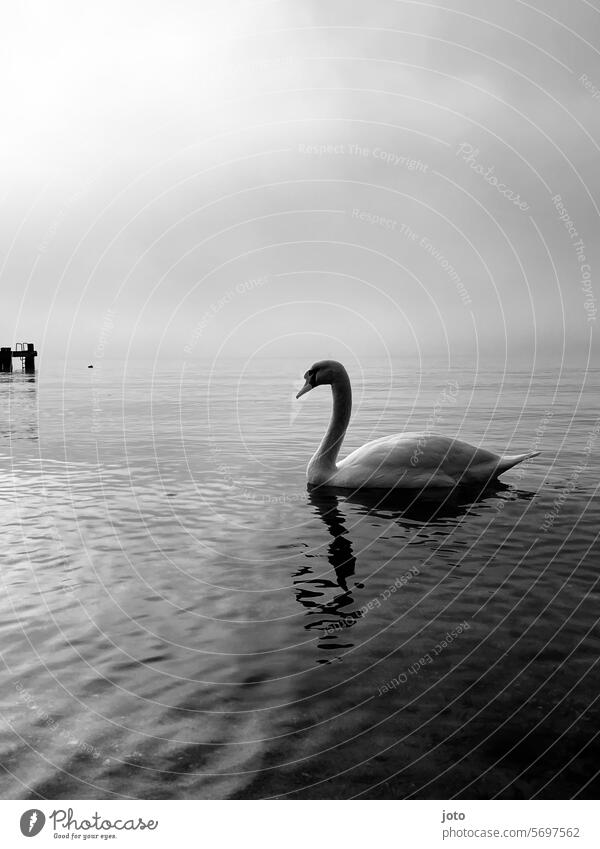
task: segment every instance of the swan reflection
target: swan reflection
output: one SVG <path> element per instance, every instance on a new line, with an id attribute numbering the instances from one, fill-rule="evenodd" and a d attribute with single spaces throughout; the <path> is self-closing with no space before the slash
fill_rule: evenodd
<path id="1" fill-rule="evenodd" d="M 309 621 L 304 627 L 318 636 L 317 646 L 327 654 L 317 662 L 324 663 L 334 659 L 333 652 L 351 649 L 350 632 L 371 608 L 363 591 L 364 585 L 355 577 L 360 576 L 360 552 L 368 549 L 370 563 L 378 544 L 382 543 L 381 560 L 383 565 L 390 561 L 390 540 L 399 540 L 392 548 L 400 550 L 406 545 L 412 545 L 411 554 L 416 550 L 413 543 L 430 542 L 420 556 L 426 558 L 432 546 L 438 553 L 442 543 L 472 514 L 480 517 L 501 512 L 506 502 L 531 499 L 534 494 L 497 481 L 493 486 L 476 489 L 385 493 L 373 490 L 345 491 L 335 488 L 320 487 L 309 490 L 308 501 L 327 530 L 329 538 L 324 554 L 323 548 L 309 546 L 305 558 L 309 561 L 292 575 L 297 601 L 305 608 Z M 450 569 L 454 566 L 448 550 L 447 562 Z M 331 568 L 325 568 L 324 556 Z"/>

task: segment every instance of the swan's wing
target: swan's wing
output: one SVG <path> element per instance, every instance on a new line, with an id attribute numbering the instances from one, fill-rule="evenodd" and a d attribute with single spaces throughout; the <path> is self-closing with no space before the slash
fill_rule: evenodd
<path id="1" fill-rule="evenodd" d="M 500 458 L 497 454 L 456 439 L 429 433 L 411 432 L 384 437 L 368 443 L 353 452 L 338 464 L 337 483 L 350 486 L 358 485 L 380 487 L 418 487 L 426 485 L 452 486 L 461 480 L 466 483 L 471 476 L 478 479 L 493 474 Z"/>

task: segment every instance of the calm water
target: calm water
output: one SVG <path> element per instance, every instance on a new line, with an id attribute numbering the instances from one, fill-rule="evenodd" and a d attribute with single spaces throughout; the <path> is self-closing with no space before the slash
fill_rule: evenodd
<path id="1" fill-rule="evenodd" d="M 451 496 L 443 503 L 378 502 L 338 496 L 312 498 L 306 491 L 304 469 L 328 421 L 331 394 L 323 388 L 295 403 L 293 395 L 309 362 L 259 360 L 222 363 L 215 375 L 204 365 L 129 363 L 104 362 L 92 372 L 83 363 L 45 364 L 37 377 L 0 375 L 1 647 L 0 796 L 11 798 L 404 797 L 594 797 L 599 793 L 598 614 L 598 407 L 600 372 L 539 371 L 534 374 L 433 366 L 424 372 L 408 364 L 365 365 L 362 378 L 354 372 L 355 409 L 344 451 L 385 433 L 430 427 L 511 454 L 538 447 L 543 455 L 504 476 L 505 485 L 480 496 Z"/>

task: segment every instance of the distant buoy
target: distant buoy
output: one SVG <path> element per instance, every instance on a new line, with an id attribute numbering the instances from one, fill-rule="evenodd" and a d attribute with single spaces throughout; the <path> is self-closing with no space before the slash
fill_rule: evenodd
<path id="1" fill-rule="evenodd" d="M 88 365 L 88 369 L 92 369 L 95 367 L 92 365 Z"/>

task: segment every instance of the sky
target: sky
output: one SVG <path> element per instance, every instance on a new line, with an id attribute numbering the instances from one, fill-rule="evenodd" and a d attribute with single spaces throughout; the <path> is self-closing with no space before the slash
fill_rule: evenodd
<path id="1" fill-rule="evenodd" d="M 0 344 L 34 341 L 42 357 L 78 358 L 272 356 L 308 359 L 386 356 L 490 360 L 508 364 L 563 363 L 581 368 L 598 362 L 597 330 L 600 184 L 600 8 L 587 1 L 461 0 L 433 3 L 406 0 L 271 2 L 46 2 L 26 0 L 5 11 L 0 58 L 3 116 L 0 194 Z"/>

